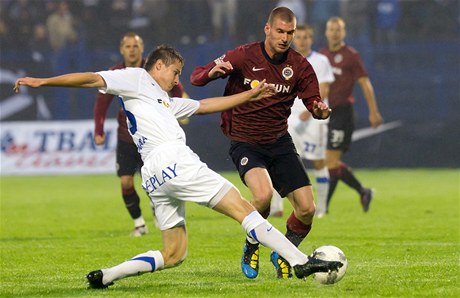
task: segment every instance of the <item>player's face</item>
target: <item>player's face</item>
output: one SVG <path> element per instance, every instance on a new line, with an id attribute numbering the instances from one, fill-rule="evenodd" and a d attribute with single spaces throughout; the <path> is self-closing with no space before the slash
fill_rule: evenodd
<path id="1" fill-rule="evenodd" d="M 141 66 L 142 57 L 144 50 L 144 48 L 142 43 L 138 37 L 125 37 L 122 44 L 120 48 L 120 52 L 123 57 L 125 65 L 129 67 L 137 67 Z"/>
<path id="2" fill-rule="evenodd" d="M 265 44 L 268 54 L 272 56 L 278 54 L 286 52 L 289 48 L 291 44 L 293 39 L 296 26 L 296 22 L 286 22 L 278 18 L 273 18 L 273 24 L 271 25 L 267 23 L 264 29 L 266 35 L 266 39 Z"/>
<path id="3" fill-rule="evenodd" d="M 345 37 L 346 33 L 344 25 L 340 22 L 328 22 L 326 26 L 326 30 L 325 34 L 328 41 L 329 45 L 335 46 L 339 45 L 344 42 Z"/>
<path id="4" fill-rule="evenodd" d="M 297 51 L 302 53 L 310 51 L 313 43 L 313 35 L 311 31 L 312 30 L 299 30 L 297 29 L 295 33 L 293 42 L 296 50 Z"/>
<path id="5" fill-rule="evenodd" d="M 179 83 L 179 77 L 182 71 L 183 65 L 179 60 L 175 60 L 171 65 L 167 66 L 161 61 L 156 62 L 161 64 L 157 68 L 158 70 L 157 75 L 153 78 L 159 83 L 163 90 L 169 92 L 175 86 Z"/>

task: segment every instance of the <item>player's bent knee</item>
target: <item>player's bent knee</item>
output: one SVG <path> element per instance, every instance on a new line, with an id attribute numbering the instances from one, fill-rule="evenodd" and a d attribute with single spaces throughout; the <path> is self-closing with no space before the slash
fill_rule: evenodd
<path id="1" fill-rule="evenodd" d="M 170 250 L 166 249 L 162 251 L 162 252 L 164 260 L 165 268 L 169 268 L 178 266 L 182 264 L 185 260 L 187 256 L 187 250 Z"/>

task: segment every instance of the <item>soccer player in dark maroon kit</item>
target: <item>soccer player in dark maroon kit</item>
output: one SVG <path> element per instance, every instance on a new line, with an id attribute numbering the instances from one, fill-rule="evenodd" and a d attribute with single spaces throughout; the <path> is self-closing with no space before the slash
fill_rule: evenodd
<path id="1" fill-rule="evenodd" d="M 140 198 L 134 186 L 134 174 L 142 168 L 143 163 L 136 147 L 128 130 L 125 113 L 120 107 L 117 119 L 118 121 L 116 154 L 117 174 L 120 178 L 122 195 L 125 205 L 130 215 L 134 222 L 134 228 L 130 236 L 137 237 L 149 233 L 140 208 Z M 142 57 L 144 49 L 143 39 L 135 33 L 126 33 L 120 41 L 120 53 L 123 58 L 123 62 L 113 66 L 109 69 L 122 69 L 128 67 L 142 67 L 144 63 Z M 95 131 L 94 140 L 97 145 L 105 143 L 104 125 L 107 111 L 114 97 L 114 95 L 98 93 L 94 108 Z M 184 93 L 183 86 L 179 83 L 170 92 L 170 96 L 175 97 L 182 97 Z"/>
<path id="2" fill-rule="evenodd" d="M 371 189 L 363 187 L 359 181 L 354 175 L 350 167 L 341 161 L 342 154 L 349 149 L 354 128 L 354 111 L 353 107 L 355 100 L 352 93 L 355 82 L 357 82 L 361 88 L 367 103 L 369 110 L 369 119 L 371 126 L 375 128 L 382 124 L 383 120 L 378 109 L 373 87 L 367 73 L 362 60 L 358 52 L 353 48 L 345 44 L 345 23 L 340 17 L 331 17 L 326 24 L 326 37 L 328 41 L 328 48 L 323 48 L 319 52 L 327 56 L 333 69 L 335 80 L 331 85 L 328 99 L 330 107 L 334 110 L 330 118 L 328 126 L 328 141 L 326 155 L 326 162 L 330 175 L 330 183 L 327 204 L 329 206 L 330 201 L 339 180 L 341 180 L 359 193 L 362 207 L 365 213 L 368 211 L 373 193 Z"/>
<path id="3" fill-rule="evenodd" d="M 312 67 L 305 58 L 290 48 L 296 28 L 296 18 L 292 11 L 285 7 L 279 7 L 272 10 L 264 29 L 266 36 L 265 41 L 240 46 L 227 52 L 219 58 L 206 65 L 195 68 L 191 76 L 191 83 L 200 87 L 219 77 L 229 77 L 224 93 L 226 95 L 235 94 L 252 88 L 264 79 L 275 86 L 277 93 L 273 96 L 260 101 L 243 105 L 221 114 L 221 125 L 223 132 L 231 141 L 229 153 L 243 181 L 249 188 L 252 194 L 252 204 L 265 218 L 269 215 L 270 203 L 274 187 L 282 197 L 286 196 L 295 209 L 288 219 L 286 237 L 297 247 L 310 231 L 315 209 L 311 184 L 305 169 L 296 151 L 291 137 L 287 131 L 287 122 L 294 99 L 298 96 L 316 119 L 327 119 L 332 111 L 321 100 L 317 79 Z M 259 266 L 259 243 L 249 235 L 245 243 L 241 266 L 244 274 L 249 278 L 257 278 Z M 288 278 L 292 277 L 290 265 L 275 252 L 271 252 L 271 260 L 275 267 L 279 278 Z"/>

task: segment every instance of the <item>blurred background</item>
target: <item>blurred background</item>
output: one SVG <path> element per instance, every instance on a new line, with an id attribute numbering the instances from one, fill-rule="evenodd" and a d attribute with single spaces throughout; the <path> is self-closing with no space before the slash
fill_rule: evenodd
<path id="1" fill-rule="evenodd" d="M 84 90 L 56 88 L 28 89 L 19 94 L 12 93 L 15 78 L 22 76 L 52 76 L 70 72 L 105 70 L 122 60 L 119 54 L 119 40 L 124 33 L 132 31 L 143 37 L 145 44 L 145 55 L 156 46 L 163 43 L 176 47 L 186 60 L 181 79 L 187 93 L 194 99 L 222 95 L 226 80 L 221 80 L 202 88 L 191 86 L 189 76 L 195 66 L 205 64 L 240 44 L 264 40 L 263 28 L 270 12 L 275 6 L 289 6 L 297 16 L 298 22 L 312 24 L 316 30 L 314 49 L 326 46 L 324 35 L 325 23 L 330 16 L 341 16 L 347 24 L 347 43 L 360 52 L 374 86 L 381 113 L 388 125 L 381 131 L 365 130 L 369 127 L 367 106 L 359 88 L 355 89 L 357 135 L 350 151 L 343 158 L 356 168 L 426 167 L 440 167 L 459 168 L 460 161 L 460 0 L 171 0 L 84 0 L 62 1 L 40 0 L 0 0 L 0 135 L 2 155 L 1 174 L 22 174 L 15 168 L 23 166 L 31 155 L 46 152 L 55 154 L 53 160 L 35 155 L 28 163 L 27 167 L 36 167 L 34 173 L 46 173 L 47 167 L 58 166 L 63 168 L 84 162 L 89 172 L 98 165 L 75 155 L 70 162 L 67 158 L 57 159 L 56 153 L 110 152 L 114 150 L 115 139 L 102 149 L 91 143 L 93 107 L 96 93 L 94 89 Z M 193 117 L 185 127 L 188 145 L 215 170 L 235 170 L 228 156 L 228 141 L 220 132 L 218 115 Z M 116 102 L 111 105 L 107 118 L 114 119 L 119 106 Z M 116 133 L 114 121 L 107 128 Z M 7 163 L 5 159 L 15 157 L 13 162 Z M 54 125 L 56 130 L 46 131 Z"/>

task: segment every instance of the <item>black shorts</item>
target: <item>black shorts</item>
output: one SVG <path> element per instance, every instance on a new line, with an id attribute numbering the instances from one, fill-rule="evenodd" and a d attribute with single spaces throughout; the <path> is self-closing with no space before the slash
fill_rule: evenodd
<path id="1" fill-rule="evenodd" d="M 118 140 L 117 145 L 116 152 L 117 174 L 119 177 L 124 176 L 134 176 L 135 173 L 139 171 L 143 165 L 143 163 L 140 155 L 135 144 L 133 143 L 129 143 Z"/>
<path id="2" fill-rule="evenodd" d="M 328 135 L 327 150 L 339 150 L 345 153 L 349 148 L 351 144 L 351 140 L 354 129 L 354 111 L 353 106 L 340 106 L 332 109 L 332 111 L 329 122 L 328 127 Z"/>
<path id="3" fill-rule="evenodd" d="M 244 176 L 250 169 L 258 167 L 267 169 L 274 187 L 283 198 L 289 193 L 301 187 L 311 185 L 310 181 L 305 168 L 300 158 L 295 149 L 291 136 L 287 134 L 273 144 L 263 145 L 255 145 L 242 142 L 232 141 L 229 153 L 239 173 L 241 179 L 244 184 Z"/>

